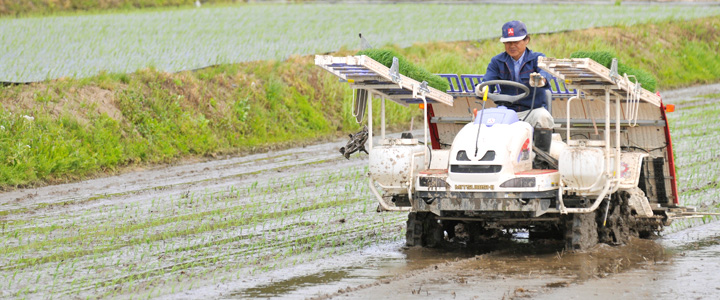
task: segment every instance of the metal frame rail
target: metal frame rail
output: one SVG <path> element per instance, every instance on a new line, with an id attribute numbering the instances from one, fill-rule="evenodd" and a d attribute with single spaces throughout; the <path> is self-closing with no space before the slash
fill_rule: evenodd
<path id="1" fill-rule="evenodd" d="M 484 74 L 436 74 L 448 80 L 449 88 L 447 92 L 448 93 L 455 96 L 475 96 L 474 87 L 478 84 L 482 83 Z M 568 89 L 567 85 L 558 81 L 555 77 L 548 82 L 553 97 L 572 97 L 578 92 L 573 89 Z M 499 86 L 496 90 L 500 90 Z"/>
<path id="2" fill-rule="evenodd" d="M 547 71 L 558 80 L 564 82 L 566 88 L 572 89 L 581 90 L 586 98 L 594 98 L 599 99 L 604 98 L 606 94 L 605 88 L 610 85 L 614 91 L 626 93 L 635 91 L 636 84 L 617 74 L 612 75 L 611 70 L 589 58 L 561 59 L 554 58 L 540 57 L 538 64 L 540 68 Z M 661 98 L 656 94 L 644 89 L 640 89 L 638 99 L 652 104 L 658 108 L 661 104 Z"/>
<path id="3" fill-rule="evenodd" d="M 417 96 L 421 83 L 409 77 L 399 74 L 399 80 L 394 80 L 390 72 L 389 68 L 370 58 L 364 55 L 358 56 L 337 57 L 326 55 L 315 55 L 315 64 L 336 75 L 336 76 L 349 83 L 351 87 L 372 90 L 375 94 L 394 101 L 405 106 L 412 103 L 423 103 L 422 99 Z M 428 90 L 424 94 L 427 102 L 432 103 L 436 102 L 452 106 L 453 104 L 453 96 L 428 86 Z"/>
<path id="4" fill-rule="evenodd" d="M 315 64 L 325 69 L 338 77 L 343 81 L 349 83 L 351 88 L 368 90 L 368 99 L 372 99 L 374 95 L 381 96 L 381 139 L 385 141 L 385 98 L 405 106 L 414 103 L 422 103 L 424 112 L 424 133 L 425 145 L 428 145 L 428 103 L 440 103 L 451 106 L 453 105 L 453 96 L 428 86 L 426 82 L 421 83 L 399 73 L 396 59 L 390 69 L 365 55 L 359 56 L 336 57 L 327 55 L 315 55 Z M 373 179 L 369 176 L 369 187 L 378 200 L 383 209 L 393 211 L 409 211 L 411 207 L 399 207 L 389 205 L 378 191 Z M 372 101 L 367 101 L 368 117 L 369 151 L 373 150 L 373 132 Z M 405 186 L 380 186 L 384 188 L 408 188 L 408 197 L 412 198 L 412 187 L 413 181 L 411 177 Z M 427 167 L 428 150 L 426 146 L 423 164 Z M 416 155 L 412 155 L 411 167 Z"/>
<path id="5" fill-rule="evenodd" d="M 560 181 L 560 187 L 558 191 L 558 207 L 562 213 L 588 213 L 594 211 L 600 204 L 605 196 L 616 191 L 619 187 L 620 181 L 620 172 L 611 173 L 611 156 L 614 157 L 614 170 L 619 170 L 621 153 L 620 145 L 621 129 L 621 102 L 630 100 L 628 95 L 632 94 L 635 101 L 644 101 L 659 107 L 661 106 L 661 100 L 659 96 L 641 88 L 627 78 L 616 73 L 615 62 L 613 68 L 609 69 L 588 58 L 578 59 L 560 59 L 541 57 L 537 65 L 558 79 L 563 81 L 568 88 L 573 88 L 577 90 L 577 95 L 567 100 L 567 142 L 569 146 L 575 146 L 584 145 L 583 141 L 571 140 L 569 132 L 570 124 L 569 110 L 571 101 L 583 98 L 605 100 L 605 138 L 604 142 L 605 154 L 605 170 L 603 188 L 591 207 L 587 208 L 565 208 L 562 198 L 564 190 L 578 192 L 594 188 L 595 184 L 589 188 L 566 188 Z M 615 149 L 611 150 L 611 130 L 610 126 L 611 104 L 611 96 L 615 97 Z"/>

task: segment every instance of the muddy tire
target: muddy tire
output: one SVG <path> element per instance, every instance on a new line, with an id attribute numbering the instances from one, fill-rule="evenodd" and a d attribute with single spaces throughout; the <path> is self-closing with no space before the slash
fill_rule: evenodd
<path id="1" fill-rule="evenodd" d="M 418 218 L 418 213 L 414 212 L 410 212 L 408 216 L 408 220 L 406 224 L 407 228 L 406 229 L 406 246 L 410 247 L 417 246 L 422 246 L 423 220 Z M 421 213 L 421 218 L 425 214 Z"/>
<path id="2" fill-rule="evenodd" d="M 598 233 L 597 229 L 596 212 L 590 213 L 578 213 L 569 215 L 567 220 L 566 227 L 565 242 L 566 250 L 573 251 L 582 251 L 590 248 L 597 244 L 598 240 Z"/>
<path id="3" fill-rule="evenodd" d="M 495 229 L 485 228 L 485 224 L 481 222 L 470 222 L 465 224 L 465 230 L 467 233 L 467 244 L 474 244 L 479 245 L 492 240 L 496 240 L 501 237 L 502 237 L 503 233 L 501 229 Z"/>
<path id="4" fill-rule="evenodd" d="M 634 227 L 637 232 L 638 237 L 644 239 L 654 239 L 659 237 L 659 233 L 663 230 L 663 223 L 662 219 L 655 219 L 641 218 L 631 217 L 634 221 Z"/>
<path id="5" fill-rule="evenodd" d="M 441 246 L 444 241 L 444 233 L 443 226 L 439 224 L 434 214 L 423 212 L 411 212 L 408 216 L 406 235 L 406 247 L 420 246 L 434 248 Z"/>
<path id="6" fill-rule="evenodd" d="M 612 195 L 609 208 L 607 214 L 607 221 L 605 221 L 605 214 L 603 209 L 607 204 L 606 202 L 600 207 L 598 217 L 598 233 L 600 242 L 615 245 L 622 245 L 627 243 L 631 237 L 638 237 L 637 223 L 635 218 L 631 213 L 631 209 L 628 204 L 629 194 L 625 192 L 619 192 Z"/>
<path id="7" fill-rule="evenodd" d="M 439 224 L 434 214 L 428 213 L 425 218 L 424 224 L 423 245 L 425 247 L 432 248 L 436 248 L 442 246 L 444 242 L 444 230 L 443 225 Z"/>

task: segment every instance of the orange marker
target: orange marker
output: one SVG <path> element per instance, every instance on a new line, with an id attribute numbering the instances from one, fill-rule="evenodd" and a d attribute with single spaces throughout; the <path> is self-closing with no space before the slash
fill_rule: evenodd
<path id="1" fill-rule="evenodd" d="M 665 106 L 665 111 L 669 113 L 675 111 L 675 105 L 673 104 L 669 104 Z"/>

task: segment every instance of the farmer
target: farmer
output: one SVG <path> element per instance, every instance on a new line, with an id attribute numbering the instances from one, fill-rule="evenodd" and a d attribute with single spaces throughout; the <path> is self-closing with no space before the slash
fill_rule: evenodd
<path id="1" fill-rule="evenodd" d="M 507 107 L 517 112 L 520 120 L 524 120 L 534 127 L 547 128 L 553 129 L 554 123 L 551 113 L 546 109 L 548 100 L 545 92 L 550 90 L 547 81 L 553 77 L 546 72 L 538 68 L 538 57 L 546 55 L 539 52 L 534 52 L 527 48 L 530 38 L 527 34 L 527 29 L 525 23 L 518 21 L 511 21 L 504 24 L 502 28 L 502 36 L 500 40 L 505 45 L 505 51 L 492 58 L 483 77 L 483 81 L 498 80 L 508 80 L 522 83 L 530 88 L 530 94 Z M 509 86 L 501 86 L 501 93 L 511 95 L 522 94 L 522 89 Z M 537 90 L 529 85 L 531 77 L 539 82 Z M 533 94 L 536 96 L 533 102 Z"/>

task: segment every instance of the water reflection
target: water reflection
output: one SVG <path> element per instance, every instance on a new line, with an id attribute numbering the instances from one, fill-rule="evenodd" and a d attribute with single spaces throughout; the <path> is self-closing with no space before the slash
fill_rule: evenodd
<path id="1" fill-rule="evenodd" d="M 379 252 L 370 254 L 361 262 L 290 279 L 262 285 L 233 294 L 233 298 L 280 298 L 301 299 L 325 293 L 333 293 L 365 285 L 407 277 L 414 272 L 438 272 L 436 277 L 458 282 L 479 278 L 490 280 L 504 278 L 532 278 L 546 281 L 544 287 L 552 290 L 580 285 L 593 279 L 604 278 L 615 274 L 632 273 L 636 270 L 652 269 L 655 265 L 669 265 L 677 257 L 683 258 L 684 252 L 699 249 L 720 248 L 720 237 L 714 237 L 686 243 L 682 246 L 669 246 L 663 247 L 662 243 L 650 240 L 633 239 L 627 245 L 619 246 L 599 245 L 589 251 L 581 253 L 570 253 L 563 250 L 562 241 L 530 240 L 516 237 L 512 239 L 492 241 L 476 247 L 453 246 L 441 249 L 407 248 L 398 243 Z M 703 251 L 695 251 L 699 254 Z"/>

